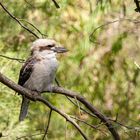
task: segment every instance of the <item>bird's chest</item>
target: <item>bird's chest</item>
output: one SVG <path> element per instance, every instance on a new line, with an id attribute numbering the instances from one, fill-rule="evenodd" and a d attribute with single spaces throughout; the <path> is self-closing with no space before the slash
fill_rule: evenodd
<path id="1" fill-rule="evenodd" d="M 53 83 L 55 76 L 56 71 L 58 66 L 58 63 L 56 59 L 50 59 L 52 60 L 48 59 L 50 60 L 44 60 L 40 61 L 34 65 L 34 69 L 32 74 L 30 78 L 30 82 L 32 85 L 31 89 L 32 88 L 34 90 L 36 90 L 40 92 L 45 91 L 43 90 L 47 89 L 47 87 Z"/>
<path id="2" fill-rule="evenodd" d="M 58 66 L 58 63 L 56 59 L 51 59 L 53 60 L 44 60 L 39 62 L 35 64 L 34 69 L 34 73 L 37 74 L 37 75 L 42 77 L 43 76 L 50 76 L 54 73 L 55 73 Z"/>
<path id="3" fill-rule="evenodd" d="M 45 60 L 41 61 L 35 65 L 34 70 L 34 74 L 35 72 L 36 78 L 37 76 L 39 80 L 40 78 L 40 82 L 42 79 L 43 83 L 49 84 L 50 83 L 51 83 L 55 76 L 56 71 L 58 66 L 58 63 L 56 59 L 51 59 L 53 60 Z"/>

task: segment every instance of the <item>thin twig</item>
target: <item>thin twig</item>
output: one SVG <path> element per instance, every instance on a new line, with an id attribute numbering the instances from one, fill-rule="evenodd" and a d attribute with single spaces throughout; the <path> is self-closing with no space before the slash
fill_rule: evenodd
<path id="1" fill-rule="evenodd" d="M 28 21 L 24 19 L 19 19 L 18 17 L 18 20 L 23 21 L 27 23 L 33 27 L 36 31 L 42 35 L 42 37 L 47 36 L 47 35 L 43 33 L 34 25 Z"/>
<path id="2" fill-rule="evenodd" d="M 88 0 L 89 4 L 90 12 L 91 15 L 93 12 L 92 5 L 92 1 L 90 0 Z"/>
<path id="3" fill-rule="evenodd" d="M 56 1 L 54 0 L 52 0 L 54 4 L 56 7 L 56 8 L 60 8 L 60 7 Z"/>
<path id="4" fill-rule="evenodd" d="M 139 70 L 140 68 L 140 66 L 135 60 L 134 63 Z"/>
<path id="5" fill-rule="evenodd" d="M 23 59 L 15 58 L 3 55 L 0 54 L 0 57 L 3 57 L 8 59 L 17 61 L 21 63 L 24 63 L 26 61 Z"/>
<path id="6" fill-rule="evenodd" d="M 93 43 L 95 41 L 92 40 L 93 36 L 98 29 L 103 28 L 103 27 L 114 23 L 117 22 L 126 20 L 130 22 L 136 23 L 140 23 L 140 21 L 133 19 L 135 20 L 131 19 L 121 18 L 122 19 L 113 20 L 115 21 L 106 22 L 106 23 L 99 26 L 94 29 L 92 29 L 94 30 L 90 33 L 89 38 Z"/>
<path id="7" fill-rule="evenodd" d="M 57 86 L 61 87 L 61 86 L 57 78 L 58 77 L 55 77 L 55 81 L 57 85 Z"/>
<path id="8" fill-rule="evenodd" d="M 12 18 L 22 27 L 33 35 L 37 38 L 39 38 L 39 36 L 29 29 L 21 22 L 12 14 L 8 11 L 6 7 L 0 2 L 0 5 L 7 14 Z"/>
<path id="9" fill-rule="evenodd" d="M 134 0 L 135 3 L 137 8 L 135 10 L 136 12 L 140 12 L 140 1 L 138 0 Z"/>
<path id="10" fill-rule="evenodd" d="M 78 118 L 74 116 L 70 116 L 71 118 L 76 119 L 76 120 L 81 122 L 87 125 L 96 130 L 98 130 L 102 132 L 102 133 L 106 135 L 106 133 L 102 130 L 97 127 L 99 126 L 95 126 L 90 124 L 85 121 Z"/>
<path id="11" fill-rule="evenodd" d="M 65 140 L 67 139 L 67 121 L 66 119 L 65 130 Z"/>
<path id="12" fill-rule="evenodd" d="M 48 127 L 49 129 L 50 122 L 52 111 L 52 109 L 51 109 L 49 114 L 48 123 L 43 137 L 42 140 L 44 140 L 48 132 Z"/>
<path id="13" fill-rule="evenodd" d="M 108 118 L 109 120 L 119 125 L 128 129 L 136 131 L 136 130 L 140 132 L 140 127 L 133 126 L 129 126 L 124 124 L 121 122 L 114 120 L 110 118 Z"/>
<path id="14" fill-rule="evenodd" d="M 54 0 L 51 1 L 54 3 L 54 4 L 56 8 L 60 8 L 59 4 Z M 24 1 L 29 5 L 31 5 L 29 6 L 34 8 L 36 7 L 32 5 L 29 1 L 25 0 Z"/>
<path id="15" fill-rule="evenodd" d="M 26 4 L 27 3 L 30 7 L 34 8 L 36 7 L 29 2 L 30 1 L 24 0 Z"/>
<path id="16" fill-rule="evenodd" d="M 43 135 L 45 133 L 36 133 L 38 134 L 27 135 L 15 138 L 17 139 L 15 140 L 23 139 L 24 138 L 31 137 L 39 135 Z"/>
<path id="17" fill-rule="evenodd" d="M 80 106 L 80 109 L 89 115 L 95 118 L 96 118 L 98 117 L 93 114 L 89 112 Z M 66 97 L 67 99 L 76 106 L 78 107 L 78 106 L 72 99 L 67 96 Z"/>
<path id="18" fill-rule="evenodd" d="M 76 97 L 73 98 L 76 100 L 77 107 L 78 105 L 79 115 L 81 115 L 81 112 L 79 103 Z"/>

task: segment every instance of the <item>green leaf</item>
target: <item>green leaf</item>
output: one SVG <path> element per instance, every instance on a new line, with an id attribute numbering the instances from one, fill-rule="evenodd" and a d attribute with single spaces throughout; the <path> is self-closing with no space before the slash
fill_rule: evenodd
<path id="1" fill-rule="evenodd" d="M 127 37 L 127 33 L 125 32 L 122 34 L 121 34 L 113 44 L 112 47 L 112 52 L 116 54 L 117 53 L 122 49 L 123 45 L 123 40 Z"/>

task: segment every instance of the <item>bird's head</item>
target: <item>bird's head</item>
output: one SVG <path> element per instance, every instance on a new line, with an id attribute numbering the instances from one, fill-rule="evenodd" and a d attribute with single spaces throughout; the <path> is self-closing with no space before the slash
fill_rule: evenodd
<path id="1" fill-rule="evenodd" d="M 42 54 L 46 54 L 49 53 L 47 54 L 54 53 L 64 53 L 68 51 L 67 49 L 58 44 L 55 40 L 51 39 L 38 39 L 34 41 L 31 47 L 31 54 L 42 53 Z"/>

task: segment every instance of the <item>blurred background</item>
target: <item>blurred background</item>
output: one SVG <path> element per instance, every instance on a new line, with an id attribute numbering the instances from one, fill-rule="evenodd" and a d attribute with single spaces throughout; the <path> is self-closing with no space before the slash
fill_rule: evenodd
<path id="1" fill-rule="evenodd" d="M 9 11 L 18 18 L 29 28 L 35 32 L 40 37 L 48 37 L 53 38 L 65 46 L 69 51 L 68 53 L 57 57 L 59 58 L 60 64 L 57 74 L 57 78 L 62 86 L 71 90 L 79 92 L 83 96 L 109 118 L 115 119 L 125 125 L 125 127 L 114 122 L 114 126 L 119 133 L 122 140 L 139 140 L 140 122 L 140 77 L 138 65 L 140 62 L 140 14 L 135 12 L 136 4 L 131 0 L 93 0 L 57 0 L 57 1 L 61 8 L 57 9 L 51 0 L 4 0 L 2 2 Z M 32 139 L 37 140 L 41 139 L 47 124 L 49 112 L 49 108 L 37 102 L 31 104 L 30 107 L 28 116 L 24 122 L 19 123 L 18 118 L 21 101 L 21 97 L 19 96 L 12 90 L 0 83 L 0 131 L 4 137 L 0 138 L 3 140 L 14 140 L 18 138 L 28 140 Z M 29 57 L 30 53 L 30 45 L 36 38 L 24 29 L 16 22 L 0 7 L 0 54 L 16 58 L 25 59 Z M 83 139 L 77 130 L 63 118 L 55 112 L 53 112 L 47 137 L 46 139 L 53 140 L 81 140 Z M 99 126 L 100 120 L 92 118 L 85 113 L 79 114 L 79 109 L 75 106 L 63 96 L 54 94 L 46 94 L 43 97 L 47 99 L 54 105 L 71 116 L 75 116 L 95 126 Z M 15 82 L 17 82 L 19 73 L 22 63 L 4 58 L 0 56 L 0 71 Z M 112 136 L 104 125 L 100 125 L 101 132 L 77 121 L 90 140 L 111 140 Z M 45 36 L 43 36 L 36 31 L 27 21 L 35 25 Z"/>

